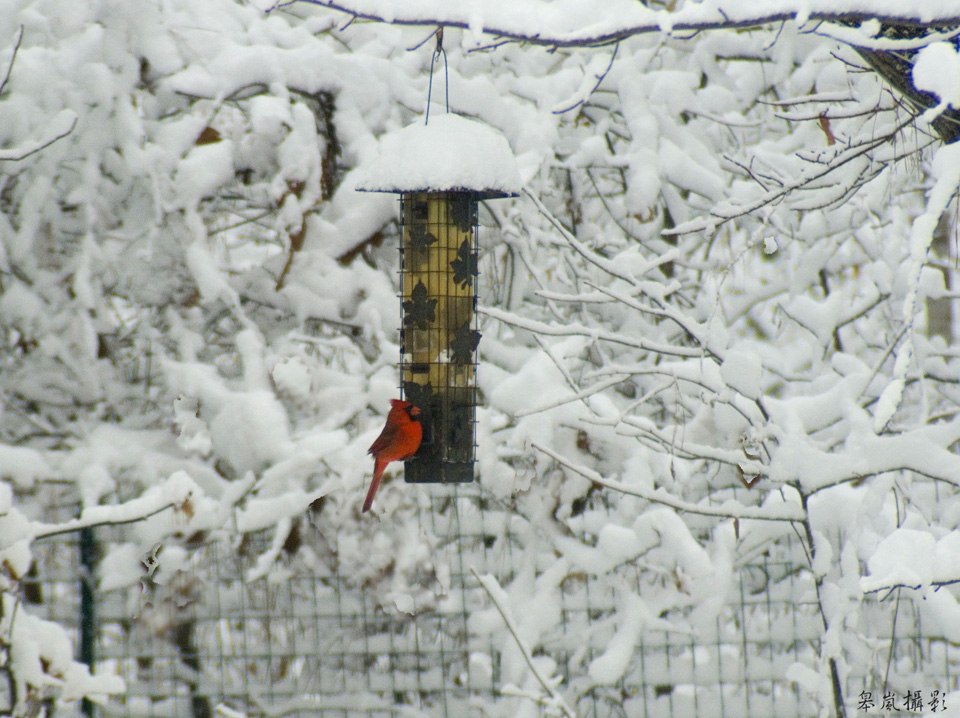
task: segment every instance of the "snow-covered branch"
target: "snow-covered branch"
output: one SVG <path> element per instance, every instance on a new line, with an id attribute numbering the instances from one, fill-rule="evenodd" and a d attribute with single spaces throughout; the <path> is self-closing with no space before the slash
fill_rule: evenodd
<path id="1" fill-rule="evenodd" d="M 668 235 L 679 235 L 696 232 L 712 233 L 726 222 L 755 213 L 765 207 L 782 201 L 790 195 L 800 190 L 817 187 L 819 182 L 841 170 L 856 166 L 857 160 L 862 161 L 862 167 L 856 170 L 858 178 L 871 163 L 868 159 L 871 151 L 890 145 L 895 137 L 914 121 L 911 116 L 897 125 L 858 144 L 838 149 L 832 157 L 818 158 L 816 163 L 793 178 L 779 183 L 777 187 L 766 191 L 744 204 L 722 203 L 711 209 L 709 215 L 688 221 L 664 232 Z M 846 186 L 851 187 L 856 184 L 847 180 Z M 824 204 L 833 204 L 836 198 Z M 848 194 L 845 188 L 841 194 Z"/>
<path id="2" fill-rule="evenodd" d="M 703 355 L 703 350 L 663 344 L 637 339 L 613 332 L 574 325 L 551 325 L 540 321 L 532 320 L 491 307 L 480 307 L 478 311 L 491 318 L 518 328 L 540 335 L 563 337 L 575 336 L 582 337 L 595 341 L 605 341 L 668 356 L 689 357 L 699 357 Z"/>
<path id="3" fill-rule="evenodd" d="M 176 508 L 184 503 L 175 501 L 154 506 L 154 502 L 145 503 L 140 499 L 134 499 L 130 504 L 114 507 L 97 507 L 93 512 L 89 511 L 79 518 L 58 524 L 36 523 L 33 527 L 33 538 L 42 539 L 72 533 L 86 529 L 96 528 L 106 526 L 119 526 L 143 521 L 167 510 Z M 105 512 L 102 508 L 109 508 Z"/>
<path id="4" fill-rule="evenodd" d="M 621 3 L 598 13 L 596 5 L 588 0 L 570 0 L 560 3 L 530 0 L 519 3 L 506 0 L 461 2 L 452 7 L 424 0 L 398 7 L 389 0 L 304 0 L 313 4 L 344 12 L 356 18 L 399 25 L 452 27 L 467 30 L 478 37 L 482 33 L 532 44 L 554 47 L 588 47 L 615 43 L 636 35 L 651 33 L 667 33 L 682 37 L 707 30 L 748 28 L 791 21 L 801 25 L 823 21 L 857 25 L 872 20 L 903 23 L 908 25 L 949 26 L 960 24 L 960 13 L 948 5 L 919 9 L 909 6 L 894 8 L 888 4 L 881 12 L 866 12 L 859 2 L 846 7 L 830 0 L 794 0 L 787 2 L 764 0 L 746 5 L 736 0 L 724 0 L 712 3 L 687 3 L 677 11 L 655 10 L 639 3 Z M 851 30 L 838 39 L 870 48 L 875 41 L 877 49 L 898 49 L 898 45 L 889 41 L 876 41 L 868 32 Z"/>
<path id="5" fill-rule="evenodd" d="M 21 161 L 45 149 L 51 145 L 69 135 L 74 129 L 78 120 L 77 114 L 71 110 L 64 110 L 51 120 L 45 130 L 41 139 L 30 140 L 15 148 L 0 150 L 0 161 Z"/>
<path id="6" fill-rule="evenodd" d="M 563 466 L 596 484 L 620 493 L 633 496 L 683 512 L 713 517 L 733 519 L 752 519 L 764 521 L 804 521 L 805 513 L 799 505 L 782 504 L 764 507 L 746 506 L 732 500 L 718 506 L 695 504 L 678 499 L 662 488 L 648 490 L 637 484 L 627 485 L 620 481 L 605 478 L 590 468 L 576 465 L 556 452 L 536 442 L 532 442 L 533 448 L 549 456 Z"/>
<path id="7" fill-rule="evenodd" d="M 38 24 L 31 7 L 1 16 L 0 125 L 3 129 L 0 236 L 0 477 L 0 519 L 15 539 L 0 563 L 11 587 L 31 569 L 30 540 L 110 525 L 101 589 L 138 591 L 144 553 L 162 544 L 170 567 L 212 535 L 227 535 L 253 565 L 246 578 L 274 580 L 307 564 L 320 580 L 338 574 L 337 605 L 438 610 L 450 595 L 446 558 L 463 559 L 473 542 L 499 562 L 497 581 L 480 579 L 494 604 L 462 623 L 468 641 L 482 633 L 498 687 L 567 714 L 544 652 L 582 635 L 598 669 L 581 652 L 564 666 L 565 695 L 586 697 L 629 676 L 652 627 L 691 636 L 728 628 L 729 601 L 756 588 L 738 569 L 761 554 L 771 557 L 763 580 L 807 611 L 804 620 L 847 633 L 789 659 L 810 674 L 810 714 L 834 710 L 833 666 L 876 653 L 854 586 L 871 549 L 902 526 L 925 527 L 940 540 L 954 532 L 958 514 L 960 363 L 956 355 L 956 263 L 948 237 L 960 161 L 923 123 L 952 121 L 955 85 L 936 59 L 955 60 L 960 15 L 953 5 L 786 0 L 647 3 L 628 0 L 324 0 L 263 11 L 248 3 L 133 2 L 128 13 L 110 13 L 89 0 L 54 1 L 91 22 Z M 385 483 L 380 523 L 357 510 L 371 466 L 366 452 L 398 387 L 399 328 L 396 272 L 400 227 L 396 198 L 355 192 L 355 178 L 371 167 L 378 139 L 420 119 L 428 96 L 433 43 L 410 51 L 439 25 L 449 29 L 445 43 L 451 109 L 503 133 L 521 166 L 524 194 L 480 204 L 476 284 L 482 333 L 475 376 L 482 397 L 475 426 L 482 493 L 445 503 L 428 488 Z M 909 85 L 913 55 L 926 59 L 925 100 L 895 95 L 860 63 L 869 52 L 885 54 Z M 944 596 L 958 572 L 913 577 L 899 570 L 871 573 L 883 588 L 942 582 Z M 333 697 L 345 705 L 387 706 L 394 696 L 358 679 L 363 695 Z M 83 510 L 51 515 L 45 492 L 66 496 Z M 28 621 L 12 636 L 24 645 L 53 633 Z M 449 514 L 463 522 L 456 542 L 441 533 Z M 290 703 L 250 702 L 261 713 L 300 704 Z M 911 534 L 905 548 L 930 544 Z"/>
<path id="8" fill-rule="evenodd" d="M 501 616 L 509 632 L 519 648 L 530 671 L 550 697 L 549 702 L 554 709 L 558 709 L 566 718 L 576 718 L 576 714 L 557 690 L 554 681 L 547 678 L 539 671 L 534 662 L 529 648 L 520 637 L 515 621 L 509 609 L 505 604 L 506 597 L 502 588 L 497 582 L 495 577 L 490 575 L 481 576 L 474 567 L 470 567 L 471 572 L 480 584 Z"/>

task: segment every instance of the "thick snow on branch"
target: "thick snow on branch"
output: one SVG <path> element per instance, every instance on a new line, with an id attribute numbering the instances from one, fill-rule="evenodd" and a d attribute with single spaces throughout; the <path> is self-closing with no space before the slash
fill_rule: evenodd
<path id="1" fill-rule="evenodd" d="M 169 580 L 218 536 L 251 551 L 248 578 L 273 580 L 308 569 L 321 585 L 333 576 L 344 602 L 379 611 L 444 611 L 454 560 L 477 548 L 497 561 L 477 570 L 497 575 L 472 587 L 487 609 L 469 603 L 468 641 L 481 638 L 500 690 L 561 707 L 634 673 L 637 651 L 656 630 L 714 639 L 745 580 L 738 569 L 763 553 L 792 552 L 784 578 L 767 577 L 777 600 L 802 602 L 812 623 L 845 637 L 790 659 L 810 674 L 810 713 L 831 713 L 829 661 L 885 666 L 859 593 L 898 583 L 943 583 L 939 599 L 953 591 L 957 562 L 910 565 L 910 551 L 955 552 L 960 500 L 957 320 L 933 304 L 957 296 L 956 258 L 936 244 L 960 179 L 958 150 L 938 143 L 848 46 L 919 51 L 916 82 L 948 106 L 960 103 L 953 24 L 960 24 L 956 2 L 885 0 L 706 0 L 659 11 L 633 0 L 323 0 L 268 8 L 230 0 L 102 3 L 86 0 L 43 0 L 0 15 L 0 206 L 0 565 L 11 597 L 34 559 L 30 543 L 110 524 L 98 588 L 137 599 L 145 565 L 164 547 L 154 582 Z M 367 452 L 398 389 L 401 335 L 397 269 L 400 232 L 395 198 L 356 190 L 472 189 L 513 196 L 484 202 L 479 213 L 477 467 L 479 497 L 445 502 L 429 487 L 406 486 L 392 464 L 372 517 L 358 511 L 372 466 Z M 898 40 L 880 32 L 885 20 L 940 28 L 921 39 Z M 578 665 L 549 666 L 547 653 L 573 637 L 583 641 Z M 50 627 L 25 621 L 15 640 L 33 654 Z M 433 64 L 433 98 L 449 83 L 450 115 L 435 107 L 423 126 Z M 78 671 L 68 697 L 104 689 Z M 561 614 L 587 580 L 592 606 Z M 75 502 L 69 513 L 50 514 L 48 490 Z M 436 25 L 446 26 L 444 63 L 433 62 Z M 441 522 L 455 513 L 468 529 L 451 540 Z M 386 705 L 369 694 L 352 705 Z"/>
<path id="2" fill-rule="evenodd" d="M 910 255 L 904 271 L 909 287 L 902 309 L 904 325 L 911 328 L 907 332 L 903 343 L 896 355 L 893 379 L 878 400 L 874 422 L 875 429 L 879 432 L 886 426 L 900 405 L 908 374 L 914 358 L 914 339 L 912 330 L 919 310 L 918 305 L 922 269 L 927 260 L 930 247 L 937 224 L 960 186 L 960 144 L 956 143 L 939 148 L 933 160 L 932 171 L 935 182 L 928 194 L 927 210 L 914 221 L 909 240 Z M 947 75 L 953 77 L 952 72 Z"/>
<path id="3" fill-rule="evenodd" d="M 451 4 L 427 0 L 412 0 L 399 7 L 391 0 L 308 0 L 314 4 L 342 11 L 358 17 L 405 25 L 441 25 L 466 29 L 478 42 L 482 33 L 550 46 L 585 46 L 615 42 L 637 34 L 654 32 L 679 33 L 716 28 L 752 27 L 774 22 L 794 20 L 801 25 L 811 20 L 863 20 L 877 18 L 909 24 L 948 25 L 960 22 L 960 14 L 955 4 L 944 1 L 908 4 L 891 0 L 849 0 L 843 3 L 832 0 L 753 0 L 746 2 L 731 0 L 685 4 L 677 11 L 654 10 L 632 0 L 614 0 L 599 7 L 590 0 L 565 0 L 550 2 L 543 0 L 473 0 Z M 869 47 L 870 37 L 863 34 L 862 43 Z M 846 35 L 843 40 L 857 40 L 856 36 Z"/>

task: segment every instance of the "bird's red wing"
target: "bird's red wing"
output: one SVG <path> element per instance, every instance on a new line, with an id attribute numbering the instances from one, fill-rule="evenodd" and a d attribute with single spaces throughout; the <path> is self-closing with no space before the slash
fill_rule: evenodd
<path id="1" fill-rule="evenodd" d="M 400 430 L 399 426 L 392 422 L 388 422 L 378 437 L 369 448 L 368 453 L 375 455 L 394 443 Z"/>

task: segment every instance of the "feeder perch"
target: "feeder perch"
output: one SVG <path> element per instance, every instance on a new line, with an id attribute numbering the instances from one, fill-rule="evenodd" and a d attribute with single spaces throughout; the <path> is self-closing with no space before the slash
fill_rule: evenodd
<path id="1" fill-rule="evenodd" d="M 487 125 L 452 114 L 440 114 L 382 138 L 378 155 L 357 180 L 357 190 L 400 194 L 402 233 L 400 252 L 401 298 L 401 390 L 404 398 L 420 408 L 424 439 L 417 454 L 405 463 L 405 481 L 417 483 L 461 483 L 473 481 L 476 440 L 476 384 L 477 350 L 480 339 L 476 309 L 476 288 L 478 273 L 478 201 L 518 195 L 521 185 L 512 153 L 504 137 Z"/>

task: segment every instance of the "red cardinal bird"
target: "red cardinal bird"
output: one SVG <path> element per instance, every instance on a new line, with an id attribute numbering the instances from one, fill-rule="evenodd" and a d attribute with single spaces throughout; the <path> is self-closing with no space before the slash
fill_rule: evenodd
<path id="1" fill-rule="evenodd" d="M 362 508 L 363 512 L 369 511 L 386 467 L 390 462 L 408 458 L 418 451 L 422 437 L 422 428 L 419 408 L 405 401 L 391 399 L 391 406 L 384 429 L 371 446 L 368 452 L 375 457 L 374 475 Z"/>

